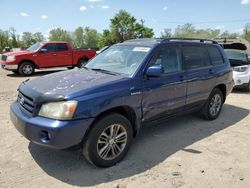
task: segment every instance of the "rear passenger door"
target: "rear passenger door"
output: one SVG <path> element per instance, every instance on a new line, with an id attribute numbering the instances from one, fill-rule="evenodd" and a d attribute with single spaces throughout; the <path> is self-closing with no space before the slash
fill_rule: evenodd
<path id="1" fill-rule="evenodd" d="M 214 67 L 212 66 L 208 52 L 204 45 L 198 45 L 193 44 L 195 45 L 183 45 L 181 49 L 182 49 L 182 61 L 185 71 L 185 79 L 187 82 L 187 92 L 186 109 L 190 109 L 201 106 L 209 96 L 210 93 L 215 84 L 216 80 L 215 76 L 214 75 Z"/>
<path id="2" fill-rule="evenodd" d="M 157 51 L 150 61 L 148 67 L 156 65 L 161 65 L 164 69 L 164 74 L 159 77 L 151 77 L 143 80 L 143 97 L 142 101 L 143 111 L 143 120 L 146 121 L 155 120 L 159 118 L 163 118 L 168 116 L 171 114 L 179 112 L 183 110 L 185 105 L 186 95 L 186 83 L 183 79 L 183 72 L 181 64 L 181 58 L 179 46 L 171 45 L 167 45 L 165 46 L 161 46 Z"/>
<path id="3" fill-rule="evenodd" d="M 57 43 L 56 46 L 56 51 L 57 63 L 56 61 L 57 66 L 63 66 L 72 65 L 72 52 L 68 47 L 66 43 Z"/>

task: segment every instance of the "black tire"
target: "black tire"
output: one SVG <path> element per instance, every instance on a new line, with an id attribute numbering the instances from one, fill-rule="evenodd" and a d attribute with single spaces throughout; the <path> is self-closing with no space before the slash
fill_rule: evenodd
<path id="1" fill-rule="evenodd" d="M 249 83 L 244 86 L 243 89 L 244 91 L 249 92 L 250 90 L 250 80 Z"/>
<path id="2" fill-rule="evenodd" d="M 29 76 L 33 74 L 35 70 L 35 68 L 33 64 L 29 62 L 24 62 L 19 66 L 18 70 L 19 74 L 23 76 Z"/>
<path id="3" fill-rule="evenodd" d="M 87 58 L 83 58 L 79 60 L 77 64 L 77 67 L 80 68 L 81 68 L 87 64 L 88 60 Z"/>
<path id="4" fill-rule="evenodd" d="M 132 127 L 130 121 L 122 115 L 114 113 L 112 113 L 105 116 L 96 122 L 93 126 L 84 142 L 83 147 L 83 154 L 88 161 L 96 166 L 101 167 L 109 167 L 114 165 L 123 159 L 128 151 L 132 140 Z M 106 137 L 108 141 L 106 143 L 104 140 L 105 137 L 100 137 L 106 134 L 107 136 L 109 132 L 112 136 L 112 134 L 110 130 L 112 126 L 116 126 L 120 125 L 120 133 L 116 127 L 117 132 L 114 127 L 113 131 L 118 133 L 114 137 Z M 126 140 L 126 143 L 119 143 L 117 135 L 120 139 Z M 120 151 L 116 149 L 115 143 L 119 147 Z M 100 155 L 107 153 L 106 157 Z M 119 152 L 115 157 L 115 151 Z M 110 142 L 113 140 L 115 144 Z M 116 137 L 116 139 L 110 139 Z M 126 131 L 126 137 L 125 135 Z M 120 136 L 119 135 L 124 135 Z"/>
<path id="5" fill-rule="evenodd" d="M 224 98 L 221 90 L 217 88 L 214 88 L 211 93 L 207 101 L 202 110 L 202 114 L 205 119 L 210 120 L 215 120 L 219 115 L 221 111 L 223 103 L 224 103 Z M 221 102 L 216 103 L 216 104 L 212 102 L 219 100 Z M 212 109 L 214 106 L 214 110 Z"/>

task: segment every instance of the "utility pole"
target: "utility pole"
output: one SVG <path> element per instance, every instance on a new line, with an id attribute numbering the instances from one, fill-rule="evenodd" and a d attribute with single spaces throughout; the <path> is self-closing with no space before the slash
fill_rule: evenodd
<path id="1" fill-rule="evenodd" d="M 145 20 L 141 19 L 141 21 L 140 19 L 142 27 L 141 32 L 141 38 L 144 38 L 144 26 Z"/>

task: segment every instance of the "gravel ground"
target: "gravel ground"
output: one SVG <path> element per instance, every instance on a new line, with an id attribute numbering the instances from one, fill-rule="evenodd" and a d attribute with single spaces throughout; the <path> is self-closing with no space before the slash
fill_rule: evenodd
<path id="1" fill-rule="evenodd" d="M 142 129 L 139 135 L 135 140 L 126 158 L 120 163 L 110 168 L 100 169 L 92 166 L 86 162 L 82 156 L 80 151 L 60 151 L 44 148 L 31 143 L 18 133 L 10 121 L 9 116 L 9 107 L 11 103 L 16 97 L 16 90 L 19 84 L 28 78 L 16 76 L 6 71 L 0 69 L 0 145 L 1 150 L 0 155 L 0 187 L 69 187 L 73 186 L 94 187 L 120 187 L 135 188 L 144 187 L 148 188 L 159 187 L 243 187 L 250 188 L 250 139 L 250 93 L 235 91 L 228 97 L 219 118 L 214 121 L 207 121 L 202 119 L 195 115 L 186 115 L 178 118 L 172 119 L 160 125 L 154 126 L 148 126 Z M 42 71 L 35 74 L 31 79 L 52 72 L 46 71 Z"/>

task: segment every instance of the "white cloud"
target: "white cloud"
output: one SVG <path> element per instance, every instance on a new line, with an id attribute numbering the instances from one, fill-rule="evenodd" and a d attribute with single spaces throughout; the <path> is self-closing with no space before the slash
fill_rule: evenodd
<path id="1" fill-rule="evenodd" d="M 26 17 L 30 15 L 24 12 L 21 12 L 20 15 L 24 17 Z"/>
<path id="2" fill-rule="evenodd" d="M 90 2 L 101 2 L 103 0 L 87 0 Z"/>
<path id="3" fill-rule="evenodd" d="M 243 34 L 244 30 L 244 28 L 241 28 L 236 31 L 237 32 L 240 34 Z"/>
<path id="4" fill-rule="evenodd" d="M 43 19 L 47 19 L 49 17 L 46 15 L 42 15 L 41 18 Z"/>
<path id="5" fill-rule="evenodd" d="M 164 9 L 163 10 L 165 11 L 169 8 L 166 6 L 162 8 Z"/>
<path id="6" fill-rule="evenodd" d="M 103 9 L 107 9 L 111 8 L 107 5 L 104 5 L 100 7 Z"/>
<path id="7" fill-rule="evenodd" d="M 249 4 L 250 2 L 250 0 L 241 0 L 241 4 L 244 5 Z"/>
<path id="8" fill-rule="evenodd" d="M 80 11 L 85 11 L 87 8 L 85 6 L 81 6 L 80 9 Z"/>

